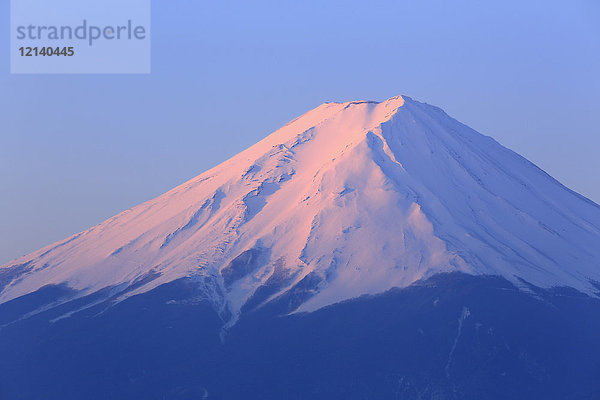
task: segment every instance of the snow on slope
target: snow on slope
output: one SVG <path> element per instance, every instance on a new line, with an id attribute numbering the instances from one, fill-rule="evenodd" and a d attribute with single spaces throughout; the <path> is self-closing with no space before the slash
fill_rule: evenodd
<path id="1" fill-rule="evenodd" d="M 570 286 L 592 295 L 597 291 L 592 282 L 600 280 L 600 206 L 569 190 L 522 157 L 446 115 L 439 109 L 401 96 L 382 102 L 326 103 L 301 116 L 242 153 L 161 196 L 126 211 L 90 229 L 7 264 L 0 269 L 0 303 L 48 285 L 64 283 L 86 295 L 107 287 L 130 288 L 122 297 L 137 294 L 182 277 L 197 277 L 206 283 L 207 296 L 236 315 L 250 298 L 263 292 L 265 301 L 307 282 L 311 296 L 303 298 L 299 310 L 310 311 L 342 300 L 401 287 L 440 272 L 457 271 L 473 274 L 498 274 L 522 286 L 522 280 L 541 287 Z"/>

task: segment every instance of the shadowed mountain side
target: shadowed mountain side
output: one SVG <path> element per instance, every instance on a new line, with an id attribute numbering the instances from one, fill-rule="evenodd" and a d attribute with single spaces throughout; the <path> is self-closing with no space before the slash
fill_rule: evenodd
<path id="1" fill-rule="evenodd" d="M 524 293 L 500 277 L 441 274 L 403 289 L 393 289 L 381 295 L 360 297 L 313 312 L 281 316 L 289 298 L 282 298 L 244 315 L 220 342 L 222 320 L 208 301 L 198 298 L 198 283 L 183 278 L 109 307 L 105 301 L 54 322 L 49 322 L 79 305 L 69 303 L 3 327 L 0 331 L 0 398 L 61 400 L 80 399 L 240 399 L 366 399 L 592 399 L 600 396 L 600 342 L 600 301 L 569 289 L 547 290 L 533 287 L 536 296 Z M 14 308 L 35 309 L 43 296 L 47 302 L 66 294 L 49 288 L 0 305 L 0 321 L 10 320 Z"/>

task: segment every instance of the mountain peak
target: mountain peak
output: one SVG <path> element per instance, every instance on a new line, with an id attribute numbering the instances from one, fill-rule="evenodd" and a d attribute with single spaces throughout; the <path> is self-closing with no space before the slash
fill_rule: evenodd
<path id="1" fill-rule="evenodd" d="M 357 296 L 380 293 L 394 287 L 404 287 L 438 273 L 456 271 L 479 275 L 500 275 L 526 290 L 529 284 L 543 287 L 570 286 L 593 296 L 597 290 L 593 283 L 600 280 L 600 207 L 570 191 L 522 157 L 447 116 L 439 109 L 399 95 L 382 102 L 325 103 L 301 116 L 238 155 L 161 196 L 126 211 L 86 231 L 21 258 L 0 268 L 0 303 L 27 294 L 49 284 L 66 284 L 83 295 L 109 288 L 123 299 L 181 278 L 194 279 L 218 309 L 226 309 L 234 317 L 245 309 L 258 307 L 280 296 L 292 296 L 290 310 L 309 311 Z"/>
<path id="2" fill-rule="evenodd" d="M 402 106 L 405 100 L 411 100 L 408 96 L 398 95 L 388 99 L 384 101 L 364 100 L 355 100 L 343 102 L 326 102 L 321 105 L 329 105 L 334 104 L 346 106 L 362 104 L 369 104 L 378 105 L 384 103 L 388 103 L 393 106 L 398 107 Z"/>

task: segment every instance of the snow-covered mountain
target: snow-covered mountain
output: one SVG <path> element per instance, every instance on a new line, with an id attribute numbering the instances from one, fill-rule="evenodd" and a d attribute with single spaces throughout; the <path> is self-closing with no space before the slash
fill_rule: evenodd
<path id="1" fill-rule="evenodd" d="M 449 117 L 440 109 L 400 95 L 383 102 L 325 103 L 296 119 L 240 154 L 157 198 L 130 209 L 94 227 L 0 267 L 0 304 L 38 290 L 43 286 L 65 284 L 83 297 L 107 288 L 121 300 L 187 276 L 198 280 L 214 306 L 228 311 L 234 321 L 246 303 L 257 307 L 302 286 L 304 293 L 293 309 L 309 312 L 340 301 L 408 285 L 441 272 L 461 272 L 474 275 L 499 275 L 526 291 L 530 285 L 546 288 L 566 285 L 594 297 L 600 277 L 600 206 L 568 189 L 521 156 Z"/>
<path id="2" fill-rule="evenodd" d="M 600 295 L 600 206 L 569 190 L 522 157 L 456 121 L 437 108 L 400 96 L 381 102 L 326 103 L 301 116 L 242 153 L 161 196 L 122 213 L 90 229 L 0 267 L 0 399 L 241 399 L 478 399 L 600 399 Z"/>

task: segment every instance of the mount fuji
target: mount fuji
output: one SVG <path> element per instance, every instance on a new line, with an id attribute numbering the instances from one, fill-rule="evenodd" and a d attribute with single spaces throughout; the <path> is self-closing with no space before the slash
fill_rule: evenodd
<path id="1" fill-rule="evenodd" d="M 0 398 L 157 398 L 299 398 L 329 399 L 600 398 L 600 346 L 595 339 L 600 332 L 600 206 L 567 188 L 526 159 L 448 116 L 440 109 L 400 95 L 383 102 L 360 101 L 322 104 L 225 162 L 158 197 L 123 212 L 91 228 L 0 267 Z"/>

